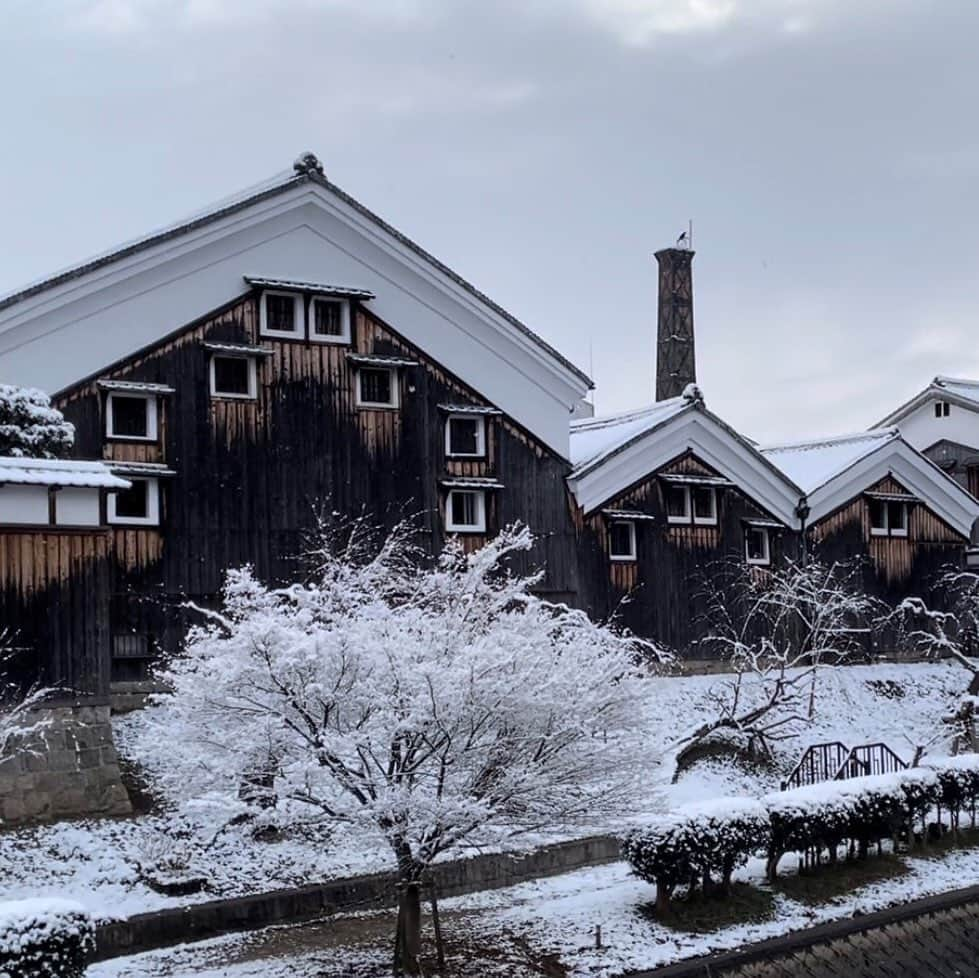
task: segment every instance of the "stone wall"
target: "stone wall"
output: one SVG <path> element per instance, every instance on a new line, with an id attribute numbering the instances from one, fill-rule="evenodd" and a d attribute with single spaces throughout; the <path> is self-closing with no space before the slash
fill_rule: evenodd
<path id="1" fill-rule="evenodd" d="M 122 782 L 112 734 L 109 710 L 107 706 L 51 706 L 35 711 L 34 718 L 45 723 L 41 729 L 12 745 L 9 755 L 0 760 L 0 820 L 4 825 L 86 815 L 125 815 L 131 812 L 130 800 Z"/>

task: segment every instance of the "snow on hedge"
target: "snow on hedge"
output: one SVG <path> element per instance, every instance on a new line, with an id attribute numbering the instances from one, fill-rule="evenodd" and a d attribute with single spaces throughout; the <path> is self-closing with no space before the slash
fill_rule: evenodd
<path id="1" fill-rule="evenodd" d="M 81 905 L 69 900 L 46 898 L 0 903 L 0 978 L 76 978 L 84 974 L 87 959 L 95 948 L 95 933 L 92 921 Z"/>
<path id="2" fill-rule="evenodd" d="M 75 430 L 73 425 L 65 420 L 61 412 L 52 407 L 49 396 L 41 390 L 0 384 L 0 456 L 43 458 L 56 458 L 68 454 L 74 443 Z"/>

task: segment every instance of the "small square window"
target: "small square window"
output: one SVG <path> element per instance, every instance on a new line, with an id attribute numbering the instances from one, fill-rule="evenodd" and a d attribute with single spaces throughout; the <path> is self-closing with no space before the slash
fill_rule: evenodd
<path id="1" fill-rule="evenodd" d="M 396 369 L 392 368 L 376 368 L 362 367 L 357 372 L 356 380 L 357 386 L 357 402 L 358 406 L 375 407 L 398 407 L 398 390 Z"/>
<path id="2" fill-rule="evenodd" d="M 608 531 L 609 553 L 610 559 L 614 561 L 635 561 L 637 556 L 635 522 L 623 520 L 616 520 L 609 523 Z"/>
<path id="3" fill-rule="evenodd" d="M 447 456 L 464 457 L 485 457 L 485 422 L 483 417 L 459 415 L 447 418 L 446 437 L 446 452 Z"/>
<path id="4" fill-rule="evenodd" d="M 133 395 L 110 392 L 106 400 L 106 433 L 109 438 L 155 441 L 158 437 L 157 426 L 157 399 L 151 396 Z"/>
<path id="5" fill-rule="evenodd" d="M 872 498 L 868 500 L 870 520 L 871 534 L 877 536 L 886 536 L 888 533 L 888 515 L 886 502 L 880 499 Z"/>
<path id="6" fill-rule="evenodd" d="M 256 362 L 254 357 L 244 356 L 214 355 L 211 359 L 211 394 L 216 397 L 243 399 L 255 399 L 257 389 Z"/>
<path id="7" fill-rule="evenodd" d="M 317 297 L 311 302 L 311 324 L 310 337 L 313 341 L 328 343 L 342 343 L 349 342 L 350 334 L 349 304 L 345 300 Z"/>
<path id="8" fill-rule="evenodd" d="M 154 479 L 132 477 L 128 481 L 132 482 L 130 488 L 110 493 L 108 497 L 108 518 L 110 523 L 126 525 L 157 525 L 159 521 L 159 498 L 158 481 Z"/>
<path id="9" fill-rule="evenodd" d="M 745 552 L 747 564 L 762 566 L 771 564 L 770 549 L 770 540 L 769 529 L 762 527 L 747 527 L 745 533 Z"/>
<path id="10" fill-rule="evenodd" d="M 485 493 L 481 491 L 463 490 L 452 490 L 447 494 L 446 505 L 446 529 L 451 532 L 485 532 L 486 528 L 485 503 Z"/>
<path id="11" fill-rule="evenodd" d="M 295 293 L 273 292 L 266 291 L 262 294 L 260 314 L 260 334 L 266 335 L 294 337 L 303 335 L 303 301 L 301 296 Z"/>
<path id="12" fill-rule="evenodd" d="M 668 521 L 670 523 L 689 523 L 691 514 L 691 501 L 689 487 L 669 484 L 665 488 L 665 498 Z"/>
<path id="13" fill-rule="evenodd" d="M 934 408 L 936 418 L 948 417 L 950 414 L 950 406 L 949 402 L 941 401 L 935 403 Z"/>
<path id="14" fill-rule="evenodd" d="M 890 535 L 905 537 L 908 535 L 908 508 L 905 503 L 896 501 L 891 501 L 887 503 L 887 524 Z"/>
<path id="15" fill-rule="evenodd" d="M 693 486 L 692 493 L 693 522 L 702 525 L 715 525 L 717 521 L 717 506 L 716 491 L 713 487 Z"/>

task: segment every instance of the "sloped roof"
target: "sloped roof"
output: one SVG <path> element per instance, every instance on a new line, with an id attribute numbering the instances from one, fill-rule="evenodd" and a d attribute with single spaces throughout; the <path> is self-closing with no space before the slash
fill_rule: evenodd
<path id="1" fill-rule="evenodd" d="M 888 442 L 900 437 L 896 428 L 888 429 L 759 447 L 761 453 L 780 469 L 808 495 L 854 465 L 858 461 L 875 451 Z"/>
<path id="2" fill-rule="evenodd" d="M 131 484 L 127 481 L 112 474 L 108 466 L 98 461 L 26 458 L 3 456 L 0 460 L 0 483 L 11 484 L 90 488 L 125 489 Z"/>
<path id="3" fill-rule="evenodd" d="M 690 408 L 690 402 L 681 395 L 641 408 L 607 416 L 578 420 L 571 423 L 571 461 L 576 473 L 590 468 L 684 410 Z"/>
<path id="4" fill-rule="evenodd" d="M 308 182 L 316 183 L 334 194 L 378 227 L 393 237 L 519 330 L 550 356 L 591 388 L 593 383 L 586 373 L 573 364 L 520 320 L 412 240 L 326 178 L 319 164 L 311 154 L 305 154 L 296 161 L 292 170 L 278 173 L 265 180 L 223 198 L 176 221 L 75 264 L 4 295 L 0 295 L 0 310 L 76 278 L 228 216 L 253 204 Z"/>
<path id="5" fill-rule="evenodd" d="M 893 425 L 907 416 L 927 401 L 937 399 L 947 400 L 960 406 L 979 412 L 979 380 L 951 377 L 937 374 L 923 390 L 902 404 L 887 416 L 875 424 L 874 429 Z"/>

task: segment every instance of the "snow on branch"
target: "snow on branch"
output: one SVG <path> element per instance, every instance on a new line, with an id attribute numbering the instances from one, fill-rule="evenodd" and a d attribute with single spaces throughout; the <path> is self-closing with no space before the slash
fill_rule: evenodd
<path id="1" fill-rule="evenodd" d="M 61 412 L 51 406 L 49 395 L 40 390 L 0 384 L 0 456 L 43 458 L 57 458 L 66 456 L 74 444 L 75 429 L 73 425 L 65 420 Z"/>

